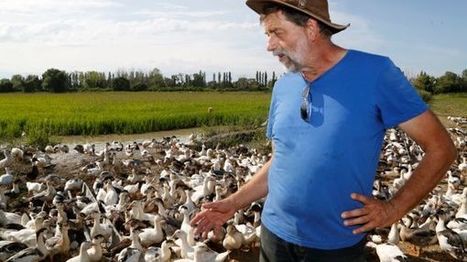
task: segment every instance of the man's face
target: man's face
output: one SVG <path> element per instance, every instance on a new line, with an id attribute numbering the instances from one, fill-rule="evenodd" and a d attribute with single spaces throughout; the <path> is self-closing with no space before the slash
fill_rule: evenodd
<path id="1" fill-rule="evenodd" d="M 266 16 L 263 20 L 263 24 L 265 32 L 268 37 L 267 50 L 273 53 L 273 55 L 278 57 L 280 62 L 291 72 L 299 72 L 305 65 L 305 57 L 309 50 L 308 39 L 306 33 L 305 28 L 297 25 L 290 21 L 280 12 L 275 12 Z"/>

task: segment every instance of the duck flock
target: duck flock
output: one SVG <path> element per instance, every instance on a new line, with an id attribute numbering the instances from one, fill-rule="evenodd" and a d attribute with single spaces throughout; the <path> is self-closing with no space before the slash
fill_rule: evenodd
<path id="1" fill-rule="evenodd" d="M 96 145 L 88 144 L 69 146 L 62 144 L 47 147 L 42 151 L 28 146 L 8 147 L 0 151 L 0 261 L 195 261 L 199 262 L 236 260 L 252 261 L 239 254 L 246 254 L 259 247 L 260 217 L 263 202 L 259 201 L 240 211 L 225 226 L 224 231 L 217 235 L 211 232 L 205 240 L 195 236 L 189 222 L 204 202 L 221 199 L 233 193 L 267 162 L 271 155 L 266 149 L 262 151 L 242 145 L 226 148 L 205 146 L 203 139 L 192 135 L 185 141 L 172 137 L 127 143 L 115 141 L 107 143 L 98 150 Z M 369 234 L 367 245 L 374 257 L 379 257 L 380 261 L 407 261 L 407 252 L 423 257 L 429 248 L 436 247 L 445 259 L 467 261 L 467 174 L 466 117 L 448 117 L 457 126 L 449 129 L 460 155 L 442 181 L 419 206 L 390 228 L 377 229 Z M 388 200 L 407 180 L 423 155 L 422 149 L 398 129 L 390 129 L 386 134 L 373 192 L 374 197 Z M 400 247 L 407 242 L 413 250 Z"/>

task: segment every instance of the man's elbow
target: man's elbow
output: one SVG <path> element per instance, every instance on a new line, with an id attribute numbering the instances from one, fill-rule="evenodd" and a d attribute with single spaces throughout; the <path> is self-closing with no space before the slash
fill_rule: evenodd
<path id="1" fill-rule="evenodd" d="M 449 164 L 451 164 L 457 159 L 458 155 L 458 153 L 457 149 L 452 141 L 453 140 L 449 140 L 449 144 L 447 152 L 447 157 Z"/>
<path id="2" fill-rule="evenodd" d="M 456 147 L 453 142 L 451 138 L 448 135 L 448 138 L 441 144 L 439 144 L 437 148 L 441 149 L 441 152 L 443 157 L 442 158 L 445 162 L 447 166 L 450 166 L 457 158 L 458 153 Z"/>

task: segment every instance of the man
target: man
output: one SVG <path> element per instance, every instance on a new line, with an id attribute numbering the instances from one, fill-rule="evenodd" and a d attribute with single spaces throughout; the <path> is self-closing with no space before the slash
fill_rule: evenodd
<path id="1" fill-rule="evenodd" d="M 260 15 L 260 20 L 268 37 L 267 50 L 273 53 L 290 71 L 275 84 L 269 115 L 267 135 L 273 142 L 273 156 L 252 179 L 235 193 L 223 200 L 203 205 L 203 210 L 193 218 L 192 223 L 198 233 L 206 233 L 212 229 L 217 230 L 238 210 L 259 199 L 267 196 L 262 216 L 261 246 L 260 261 L 364 261 L 365 232 L 378 227 L 386 227 L 396 222 L 419 203 L 436 185 L 443 176 L 456 156 L 456 150 L 448 134 L 439 121 L 420 98 L 399 69 L 386 57 L 345 49 L 334 44 L 331 40 L 332 35 L 348 27 L 330 22 L 327 0 L 247 0 L 246 4 Z M 423 148 L 425 155 L 409 180 L 389 201 L 378 200 L 370 196 L 384 135 L 386 129 L 397 125 Z"/>

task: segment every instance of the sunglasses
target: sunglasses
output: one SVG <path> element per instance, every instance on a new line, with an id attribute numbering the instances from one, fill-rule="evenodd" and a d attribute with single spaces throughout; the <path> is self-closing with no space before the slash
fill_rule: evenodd
<path id="1" fill-rule="evenodd" d="M 300 108 L 300 115 L 303 120 L 308 123 L 310 123 L 311 117 L 311 110 L 312 98 L 310 85 L 306 85 L 306 86 L 303 91 L 302 96 L 302 102 Z"/>

